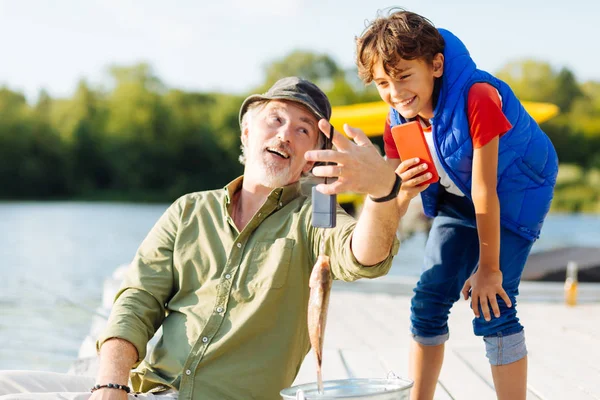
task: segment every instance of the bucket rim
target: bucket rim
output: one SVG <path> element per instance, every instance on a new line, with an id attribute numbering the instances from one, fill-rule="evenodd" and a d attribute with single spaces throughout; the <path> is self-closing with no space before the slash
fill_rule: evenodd
<path id="1" fill-rule="evenodd" d="M 323 381 L 323 385 L 328 389 L 346 387 L 353 384 L 358 384 L 359 387 L 371 383 L 380 384 L 401 385 L 401 386 L 385 391 L 388 393 L 393 393 L 396 391 L 401 391 L 412 388 L 415 382 L 409 379 L 396 376 L 392 378 L 352 378 L 331 380 Z M 316 382 L 310 382 L 286 388 L 280 391 L 280 396 L 290 396 L 294 399 L 298 390 L 306 391 L 315 389 Z M 377 393 L 365 393 L 363 394 L 336 395 L 336 398 L 342 399 L 350 397 L 355 398 L 363 397 L 367 398 Z"/>

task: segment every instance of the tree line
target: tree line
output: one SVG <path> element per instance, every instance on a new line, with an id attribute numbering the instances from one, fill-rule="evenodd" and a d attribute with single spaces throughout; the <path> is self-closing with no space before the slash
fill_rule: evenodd
<path id="1" fill-rule="evenodd" d="M 167 87 L 146 63 L 130 66 L 113 66 L 108 71 L 107 86 L 94 86 L 82 79 L 71 98 L 53 98 L 43 89 L 34 104 L 29 103 L 23 94 L 6 87 L 0 88 L 0 199 L 75 199 L 153 201 L 170 201 L 184 193 L 222 186 L 243 172 L 239 161 L 240 147 L 238 116 L 239 106 L 247 94 L 205 93 L 186 91 Z M 566 68 L 555 70 L 548 63 L 529 60 L 508 63 L 496 75 L 507 82 L 522 100 L 551 102 L 560 106 L 561 114 L 542 125 L 556 146 L 561 163 L 569 164 L 556 192 L 558 209 L 600 211 L 600 194 L 594 178 L 600 169 L 600 81 L 579 83 L 573 73 Z M 262 92 L 280 77 L 291 75 L 302 76 L 318 83 L 329 96 L 333 106 L 380 100 L 373 85 L 365 87 L 358 79 L 355 69 L 342 69 L 330 56 L 307 51 L 295 51 L 265 66 L 263 84 L 251 91 Z"/>

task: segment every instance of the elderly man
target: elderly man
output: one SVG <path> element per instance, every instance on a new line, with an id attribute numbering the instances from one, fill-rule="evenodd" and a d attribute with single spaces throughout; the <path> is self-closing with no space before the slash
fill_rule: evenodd
<path id="1" fill-rule="evenodd" d="M 245 163 L 245 173 L 222 189 L 185 195 L 172 204 L 152 229 L 139 248 L 115 301 L 107 327 L 97 344 L 100 355 L 99 374 L 94 378 L 47 373 L 4 372 L 0 376 L 0 399 L 88 399 L 167 398 L 215 400 L 230 399 L 278 399 L 280 390 L 291 385 L 310 346 L 307 331 L 307 305 L 309 294 L 309 276 L 322 243 L 332 260 L 332 272 L 335 278 L 347 281 L 384 275 L 389 269 L 398 245 L 395 235 L 399 220 L 411 198 L 425 188 L 418 186 L 427 176 L 412 178 L 422 171 L 413 160 L 405 162 L 398 170 L 405 182 L 399 192 L 399 179 L 361 131 L 345 126 L 346 133 L 353 141 L 338 133 L 332 138 L 337 150 L 322 150 L 323 132 L 329 132 L 330 104 L 324 93 L 312 83 L 295 77 L 280 79 L 266 94 L 249 96 L 240 109 L 241 136 Z M 318 185 L 319 191 L 329 194 L 350 190 L 367 194 L 368 198 L 357 222 L 337 206 L 337 227 L 326 229 L 312 227 L 311 200 L 300 193 L 300 178 L 312 169 L 316 176 L 337 177 L 334 183 Z M 163 336 L 151 353 L 146 355 L 146 345 L 161 325 Z M 313 165 L 324 161 L 333 161 L 338 165 Z M 404 201 L 393 201 L 399 194 Z M 59 395 L 39 392 L 64 392 Z"/>

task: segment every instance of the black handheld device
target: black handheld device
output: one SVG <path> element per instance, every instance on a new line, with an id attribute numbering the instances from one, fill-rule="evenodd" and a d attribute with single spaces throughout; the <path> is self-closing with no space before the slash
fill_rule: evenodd
<path id="1" fill-rule="evenodd" d="M 336 219 L 337 195 L 327 195 L 317 191 L 316 186 L 312 186 L 312 226 L 320 228 L 332 228 L 336 226 Z M 329 137 L 325 139 L 325 149 L 332 149 L 332 140 L 334 132 L 334 127 L 331 125 Z M 324 177 L 324 183 L 327 184 L 328 178 Z M 328 161 L 325 165 L 332 165 Z"/>

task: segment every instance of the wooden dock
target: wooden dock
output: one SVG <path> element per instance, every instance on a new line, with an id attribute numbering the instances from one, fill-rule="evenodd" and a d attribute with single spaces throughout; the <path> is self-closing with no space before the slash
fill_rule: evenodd
<path id="1" fill-rule="evenodd" d="M 529 354 L 529 400 L 600 400 L 600 284 L 580 283 L 578 305 L 573 307 L 564 306 L 561 282 L 522 282 L 518 306 L 520 319 L 525 327 Z M 410 300 L 416 277 L 385 277 L 370 280 L 361 280 L 352 283 L 334 282 L 326 331 L 323 365 L 323 378 L 327 380 L 353 378 L 385 378 L 391 372 L 401 377 L 408 377 L 409 320 Z M 496 399 L 489 364 L 486 358 L 483 341 L 472 333 L 472 313 L 467 301 L 459 301 L 452 310 L 450 318 L 450 339 L 446 345 L 445 359 L 436 393 L 436 400 L 479 400 Z M 79 358 L 68 372 L 94 376 L 97 370 L 97 361 L 94 342 L 107 320 L 97 315 L 79 351 Z M 118 289 L 126 266 L 122 266 L 105 282 L 103 303 L 97 314 L 108 315 L 114 295 Z M 306 358 L 294 385 L 316 381 L 315 362 L 312 351 Z M 156 335 L 149 345 L 156 342 Z"/>
<path id="2" fill-rule="evenodd" d="M 518 305 L 519 315 L 525 327 L 529 354 L 529 388 L 528 399 L 543 400 L 600 400 L 600 304 L 598 300 L 600 285 L 588 286 L 584 289 L 583 303 L 569 308 L 557 298 L 547 298 L 540 302 L 536 287 L 525 283 L 525 294 Z M 410 295 L 406 293 L 394 294 L 378 283 L 360 281 L 349 284 L 337 282 L 332 293 L 324 346 L 323 371 L 324 380 L 352 378 L 384 378 L 391 371 L 402 378 L 407 376 L 408 364 Z M 483 341 L 472 333 L 472 312 L 466 301 L 459 301 L 452 310 L 449 322 L 451 336 L 446 345 L 445 359 L 436 393 L 435 399 L 474 400 L 496 399 L 489 363 L 486 358 Z M 294 384 L 315 382 L 315 361 L 311 351 L 306 359 Z M 553 290 L 554 294 L 560 295 L 560 291 Z"/>

